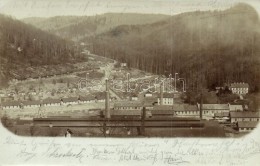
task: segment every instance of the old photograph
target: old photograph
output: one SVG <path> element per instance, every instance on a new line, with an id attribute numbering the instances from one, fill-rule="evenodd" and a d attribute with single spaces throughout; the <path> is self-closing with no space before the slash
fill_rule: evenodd
<path id="1" fill-rule="evenodd" d="M 256 0 L 243 1 L 235 0 L 226 1 L 222 0 L 151 0 L 147 1 L 137 0 L 0 0 L 0 113 L 2 125 L 15 135 L 31 137 L 66 137 L 133 138 L 174 138 L 178 137 L 195 138 L 240 138 L 252 132 L 257 127 L 260 117 L 260 22 L 259 18 L 260 10 L 260 2 Z"/>

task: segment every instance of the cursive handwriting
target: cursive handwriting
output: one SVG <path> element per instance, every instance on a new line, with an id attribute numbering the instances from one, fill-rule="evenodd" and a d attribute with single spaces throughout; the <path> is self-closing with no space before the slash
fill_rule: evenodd
<path id="1" fill-rule="evenodd" d="M 103 142 L 99 143 L 92 141 L 88 143 L 79 143 L 73 139 L 57 138 L 38 138 L 24 139 L 20 138 L 18 139 L 10 136 L 0 140 L 0 145 L 3 147 L 9 147 L 16 150 L 12 153 L 23 162 L 29 162 L 37 161 L 38 158 L 49 160 L 57 160 L 61 159 L 65 161 L 72 161 L 75 163 L 88 163 L 92 161 L 119 162 L 123 164 L 126 162 L 137 162 L 141 164 L 144 163 L 151 165 L 158 165 L 162 164 L 167 165 L 185 165 L 193 163 L 197 163 L 202 165 L 206 165 L 212 163 L 217 163 L 220 165 L 244 165 L 249 158 L 260 154 L 260 143 L 251 138 L 233 139 L 226 139 L 214 141 L 199 139 L 194 140 L 184 139 L 170 139 L 153 142 L 153 138 L 151 141 L 143 140 L 134 140 L 130 142 L 113 141 L 110 143 L 105 143 Z"/>

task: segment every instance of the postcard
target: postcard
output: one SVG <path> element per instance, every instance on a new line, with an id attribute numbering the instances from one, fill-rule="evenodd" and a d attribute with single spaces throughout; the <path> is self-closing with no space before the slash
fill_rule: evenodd
<path id="1" fill-rule="evenodd" d="M 260 130 L 258 124 L 260 117 L 260 2 L 256 0 L 145 0 L 0 0 L 0 133 L 0 163 L 4 165 L 147 165 L 231 165 L 235 166 L 258 165 L 260 153 Z"/>

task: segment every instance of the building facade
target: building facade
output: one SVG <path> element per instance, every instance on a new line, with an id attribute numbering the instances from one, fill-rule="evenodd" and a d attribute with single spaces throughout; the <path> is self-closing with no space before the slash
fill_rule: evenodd
<path id="1" fill-rule="evenodd" d="M 250 121 L 258 122 L 260 118 L 259 112 L 230 112 L 230 115 L 231 123 L 243 122 L 247 121 L 245 122 L 252 122 Z"/>
<path id="2" fill-rule="evenodd" d="M 247 83 L 241 82 L 243 83 L 232 83 L 229 88 L 232 92 L 234 94 L 243 94 L 241 95 L 246 94 L 249 92 L 249 84 Z"/>

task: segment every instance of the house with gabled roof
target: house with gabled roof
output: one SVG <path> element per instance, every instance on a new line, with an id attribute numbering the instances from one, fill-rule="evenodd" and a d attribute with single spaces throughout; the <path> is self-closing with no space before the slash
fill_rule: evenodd
<path id="1" fill-rule="evenodd" d="M 174 103 L 174 93 L 163 93 L 162 101 L 162 105 L 173 105 Z M 158 104 L 161 104 L 160 98 L 160 94 L 158 92 L 157 96 L 157 100 Z"/>
<path id="2" fill-rule="evenodd" d="M 244 109 L 243 110 L 243 105 L 237 105 L 229 104 L 229 110 L 232 111 L 243 111 Z"/>
<path id="3" fill-rule="evenodd" d="M 240 112 L 234 111 L 236 112 L 230 112 L 230 115 L 231 123 L 234 123 L 244 121 L 256 121 L 258 122 L 260 118 L 260 114 L 259 112 L 255 112 L 249 111 Z"/>
<path id="4" fill-rule="evenodd" d="M 118 102 L 115 102 L 114 105 L 114 110 L 142 110 L 143 104 L 142 102 L 136 101 L 122 101 Z"/>
<path id="5" fill-rule="evenodd" d="M 61 100 L 59 99 L 45 98 L 47 99 L 44 99 L 42 104 L 45 106 L 60 106 L 61 104 Z"/>
<path id="6" fill-rule="evenodd" d="M 249 85 L 248 83 L 240 82 L 238 83 L 231 83 L 230 87 L 229 88 L 232 92 L 234 94 L 247 94 L 249 91 Z"/>
<path id="7" fill-rule="evenodd" d="M 17 101 L 5 101 L 7 102 L 3 102 L 1 103 L 2 109 L 17 109 L 21 108 L 21 102 Z"/>
<path id="8" fill-rule="evenodd" d="M 80 96 L 79 99 L 79 103 L 94 103 L 96 99 L 94 96 L 90 95 L 86 96 Z"/>
<path id="9" fill-rule="evenodd" d="M 241 132 L 249 132 L 256 128 L 258 124 L 258 122 L 254 121 L 240 121 L 237 123 L 238 131 Z"/>
<path id="10" fill-rule="evenodd" d="M 173 106 L 165 105 L 157 105 L 153 107 L 153 110 L 151 110 L 152 116 L 161 117 L 170 116 L 170 117 L 175 115 L 176 114 Z"/>
<path id="11" fill-rule="evenodd" d="M 70 105 L 68 104 L 73 105 L 74 105 L 79 103 L 79 98 L 77 97 L 70 97 L 66 98 L 62 98 L 61 100 L 61 103 L 65 105 Z"/>
<path id="12" fill-rule="evenodd" d="M 229 113 L 230 112 L 229 108 L 229 104 L 202 104 L 202 111 L 203 117 L 205 117 L 207 119 L 211 119 L 213 118 L 215 113 L 220 113 L 225 112 Z M 198 110 L 200 110 L 200 104 L 197 104 Z"/>
<path id="13" fill-rule="evenodd" d="M 25 108 L 36 108 L 41 106 L 41 101 L 36 100 L 38 101 L 34 100 L 36 101 L 23 101 L 22 103 L 22 107 Z"/>
<path id="14" fill-rule="evenodd" d="M 106 98 L 106 92 L 99 92 L 94 94 L 95 96 L 96 103 L 97 102 L 105 102 Z"/>

